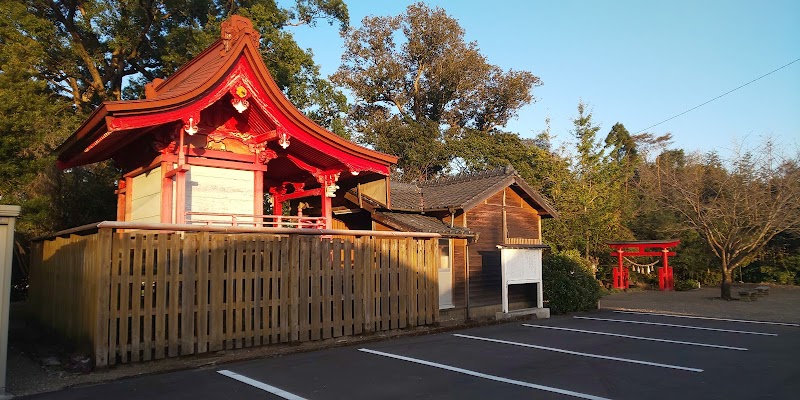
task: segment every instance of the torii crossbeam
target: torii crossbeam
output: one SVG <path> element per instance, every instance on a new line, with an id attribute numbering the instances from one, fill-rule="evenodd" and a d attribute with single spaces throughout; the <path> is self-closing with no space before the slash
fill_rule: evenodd
<path id="1" fill-rule="evenodd" d="M 659 284 L 660 290 L 674 290 L 674 282 L 673 269 L 669 266 L 668 259 L 669 256 L 675 256 L 676 252 L 670 250 L 670 248 L 675 247 L 681 242 L 677 240 L 672 239 L 668 240 L 623 241 L 606 243 L 614 250 L 610 255 L 618 257 L 618 265 L 612 269 L 613 277 L 613 288 L 627 289 L 629 286 L 629 268 L 623 265 L 623 256 L 661 256 L 663 261 L 663 266 L 658 268 Z"/>

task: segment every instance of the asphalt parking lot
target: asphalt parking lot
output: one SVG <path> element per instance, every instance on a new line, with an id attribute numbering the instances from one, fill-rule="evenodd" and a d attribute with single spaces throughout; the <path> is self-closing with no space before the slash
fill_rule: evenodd
<path id="1" fill-rule="evenodd" d="M 757 323 L 740 320 L 704 319 L 606 310 L 541 320 L 521 321 L 438 334 L 398 339 L 225 365 L 219 367 L 133 378 L 28 397 L 32 399 L 77 399 L 100 398 L 129 399 L 350 399 L 403 398 L 444 399 L 448 398 L 635 399 L 715 398 L 734 399 L 772 398 L 781 399 L 795 398 L 800 391 L 800 325 Z"/>

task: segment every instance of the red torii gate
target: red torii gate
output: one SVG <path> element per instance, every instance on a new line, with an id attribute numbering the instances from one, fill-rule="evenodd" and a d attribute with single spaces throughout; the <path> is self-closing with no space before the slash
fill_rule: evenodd
<path id="1" fill-rule="evenodd" d="M 659 284 L 660 290 L 674 290 L 674 284 L 673 269 L 669 266 L 668 259 L 669 256 L 675 256 L 676 252 L 668 250 L 676 246 L 681 242 L 678 240 L 664 240 L 628 241 L 610 242 L 606 243 L 614 250 L 610 255 L 618 257 L 618 266 L 612 269 L 613 275 L 613 288 L 627 289 L 629 286 L 629 268 L 623 266 L 623 256 L 661 256 L 663 261 L 663 266 L 658 268 Z M 651 250 L 647 252 L 647 248 L 656 248 L 660 251 Z"/>

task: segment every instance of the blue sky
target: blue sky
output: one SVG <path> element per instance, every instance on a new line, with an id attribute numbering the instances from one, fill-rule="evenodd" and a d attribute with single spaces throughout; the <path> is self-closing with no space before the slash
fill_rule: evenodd
<path id="1" fill-rule="evenodd" d="M 632 134 L 698 105 L 800 58 L 800 1 L 684 1 L 567 1 L 497 0 L 492 2 L 468 0 L 428 1 L 428 5 L 444 9 L 465 28 L 467 41 L 476 41 L 489 62 L 506 69 L 528 70 L 541 78 L 545 84 L 535 90 L 537 102 L 522 109 L 518 118 L 508 124 L 507 129 L 529 138 L 543 129 L 548 116 L 557 143 L 568 142 L 579 99 L 589 104 L 603 137 L 615 122 L 622 122 Z M 691 112 L 648 130 L 654 134 L 673 133 L 675 147 L 703 151 L 717 150 L 724 153 L 736 143 L 758 141 L 765 136 L 773 137 L 785 148 L 800 149 L 800 65 L 800 61 Z M 340 64 L 343 41 L 336 28 L 322 23 L 313 28 L 298 27 L 291 30 L 301 47 L 311 48 L 324 76 L 333 73 Z M 399 15 L 412 1 L 345 0 L 350 12 L 351 26 L 358 28 L 364 15 Z"/>

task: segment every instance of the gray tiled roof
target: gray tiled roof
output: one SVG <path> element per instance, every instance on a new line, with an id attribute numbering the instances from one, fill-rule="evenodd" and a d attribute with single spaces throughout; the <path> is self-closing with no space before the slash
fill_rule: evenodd
<path id="1" fill-rule="evenodd" d="M 513 168 L 507 167 L 483 172 L 453 176 L 419 183 L 422 190 L 424 208 L 428 210 L 454 208 L 462 208 L 477 198 L 485 194 L 491 195 L 510 182 L 504 183 L 516 174 Z"/>
<path id="2" fill-rule="evenodd" d="M 470 235 L 475 233 L 466 228 L 456 226 L 451 227 L 439 219 L 432 216 L 416 213 L 391 212 L 387 211 L 376 211 L 373 215 L 375 220 L 396 229 L 407 231 L 439 233 L 445 235 Z"/>
<path id="3" fill-rule="evenodd" d="M 534 200 L 536 208 L 545 211 L 547 215 L 556 216 L 556 212 L 541 195 L 529 186 L 516 172 L 511 166 L 482 172 L 465 174 L 429 181 L 413 183 L 391 182 L 391 202 L 393 210 L 414 211 L 425 211 L 469 208 L 497 192 L 502 188 L 515 183 Z"/>
<path id="4" fill-rule="evenodd" d="M 390 185 L 390 192 L 392 208 L 396 209 L 421 211 L 423 206 L 422 199 L 422 191 L 416 184 L 410 183 L 405 183 L 392 181 Z"/>

